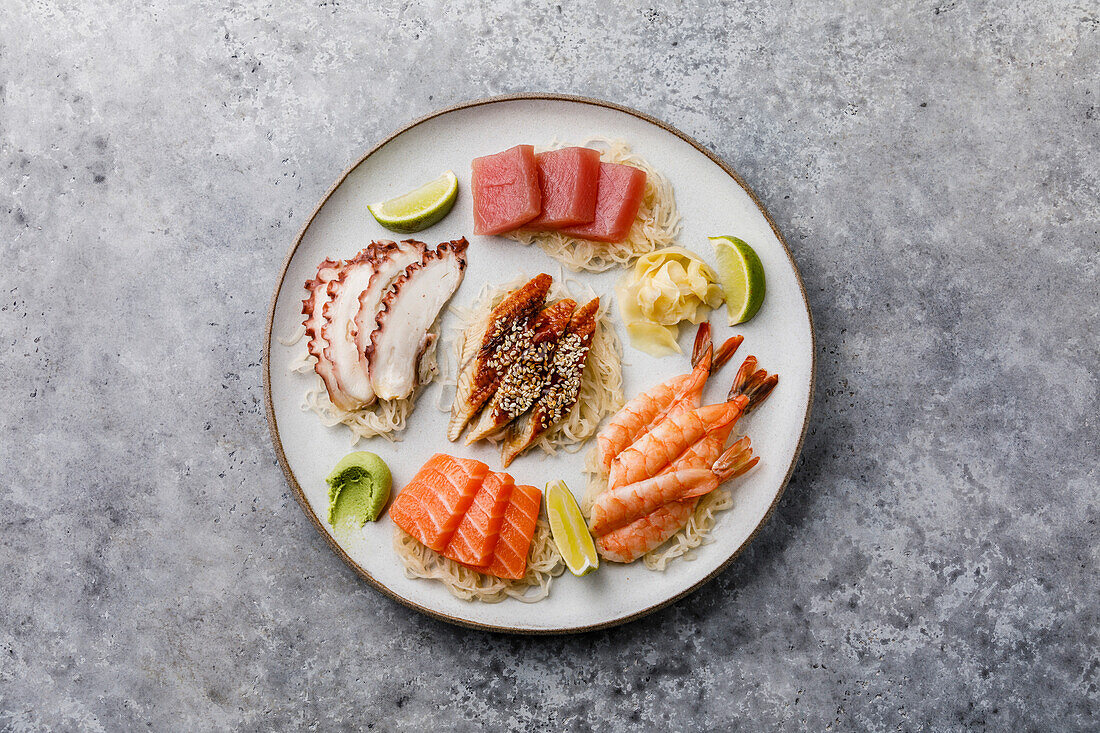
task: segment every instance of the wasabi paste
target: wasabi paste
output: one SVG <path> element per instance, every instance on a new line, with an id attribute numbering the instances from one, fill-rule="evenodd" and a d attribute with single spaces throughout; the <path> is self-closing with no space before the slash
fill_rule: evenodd
<path id="1" fill-rule="evenodd" d="M 384 461 L 374 453 L 363 451 L 349 453 L 340 461 L 326 479 L 329 486 L 329 502 L 328 521 L 333 527 L 346 520 L 353 522 L 355 527 L 363 527 L 367 521 L 376 521 L 384 510 L 390 494 L 392 479 L 390 471 Z"/>

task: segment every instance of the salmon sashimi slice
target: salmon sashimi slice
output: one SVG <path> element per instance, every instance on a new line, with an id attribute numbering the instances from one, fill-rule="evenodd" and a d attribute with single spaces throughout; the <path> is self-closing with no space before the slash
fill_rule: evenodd
<path id="1" fill-rule="evenodd" d="M 536 154 L 542 209 L 540 215 L 523 226 L 527 229 L 543 230 L 589 223 L 595 219 L 600 165 L 600 153 L 595 149 L 579 147 L 569 147 Z"/>
<path id="2" fill-rule="evenodd" d="M 442 555 L 468 565 L 483 566 L 490 562 L 499 537 L 501 526 L 512 495 L 514 480 L 510 475 L 490 471 L 487 475 Z"/>
<path id="3" fill-rule="evenodd" d="M 646 174 L 639 169 L 624 164 L 601 163 L 594 220 L 589 223 L 561 229 L 564 234 L 583 239 L 607 242 L 620 242 L 626 237 L 638 213 L 645 191 Z"/>
<path id="4" fill-rule="evenodd" d="M 517 228 L 538 216 L 541 211 L 541 194 L 533 145 L 518 145 L 497 154 L 475 158 L 472 162 L 471 188 L 473 200 L 474 234 L 498 234 Z"/>
<path id="5" fill-rule="evenodd" d="M 504 579 L 521 579 L 526 573 L 528 556 L 541 508 L 541 491 L 533 486 L 516 484 L 512 491 L 511 500 L 505 512 L 504 519 L 492 559 L 487 566 L 473 567 L 480 572 Z"/>
<path id="6" fill-rule="evenodd" d="M 447 546 L 472 503 L 488 472 L 488 466 L 480 461 L 458 458 L 439 453 L 431 457 L 397 496 L 390 509 L 390 517 L 395 524 L 426 546 L 441 553 Z"/>

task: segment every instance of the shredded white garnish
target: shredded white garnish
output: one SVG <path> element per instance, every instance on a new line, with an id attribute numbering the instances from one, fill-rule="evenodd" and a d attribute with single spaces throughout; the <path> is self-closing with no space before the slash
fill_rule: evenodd
<path id="1" fill-rule="evenodd" d="M 299 342 L 306 334 L 305 324 L 299 324 L 295 331 L 291 334 L 285 337 L 277 337 L 277 341 L 284 346 L 289 347 L 293 346 Z"/>
<path id="2" fill-rule="evenodd" d="M 523 578 L 516 580 L 502 579 L 477 572 L 430 549 L 396 526 L 393 541 L 394 550 L 403 563 L 407 577 L 439 580 L 456 597 L 463 600 L 494 603 L 511 598 L 527 603 L 540 601 L 549 595 L 552 579 L 564 572 L 564 563 L 552 539 L 548 523 L 544 518 L 539 518 L 528 555 L 527 571 Z"/>
<path id="3" fill-rule="evenodd" d="M 314 373 L 314 381 L 304 394 L 301 409 L 314 413 L 327 428 L 342 424 L 348 428 L 351 434 L 351 444 L 355 445 L 363 438 L 382 437 L 392 442 L 401 440 L 400 432 L 404 430 L 408 416 L 412 413 L 418 396 L 423 387 L 432 381 L 439 371 L 436 361 L 436 346 L 439 339 L 434 339 L 425 351 L 420 365 L 419 386 L 410 397 L 396 400 L 378 400 L 370 406 L 354 411 L 343 410 L 332 403 L 323 381 L 314 371 L 315 358 L 303 348 L 287 367 L 289 371 L 299 373 Z M 304 327 L 295 332 L 295 339 L 279 339 L 280 343 L 293 347 L 305 334 Z M 434 327 L 431 333 L 438 333 Z"/>

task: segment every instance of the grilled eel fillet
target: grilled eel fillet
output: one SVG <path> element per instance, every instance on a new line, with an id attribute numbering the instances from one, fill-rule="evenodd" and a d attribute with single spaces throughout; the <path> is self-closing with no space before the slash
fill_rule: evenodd
<path id="1" fill-rule="evenodd" d="M 542 434 L 567 416 L 578 399 L 581 378 L 587 359 L 597 323 L 597 314 L 599 307 L 599 298 L 595 298 L 573 312 L 565 335 L 558 343 L 551 365 L 543 381 L 539 396 L 531 410 L 510 426 L 502 446 L 502 463 L 505 468 L 517 457 L 535 443 Z"/>
<path id="2" fill-rule="evenodd" d="M 529 327 L 532 320 L 542 308 L 552 282 L 551 275 L 542 273 L 511 293 L 489 313 L 488 317 L 474 325 L 466 335 L 460 357 L 460 368 L 447 436 L 450 441 L 456 441 L 469 421 L 493 394 L 507 369 L 523 351 L 530 339 Z"/>
<path id="3" fill-rule="evenodd" d="M 539 396 L 543 380 L 550 366 L 557 343 L 563 336 L 569 324 L 570 318 L 578 304 L 571 299 L 563 299 L 543 309 L 532 322 L 530 345 L 506 371 L 495 392 L 482 411 L 478 420 L 467 435 L 466 444 L 494 435 L 515 418 L 528 410 Z"/>

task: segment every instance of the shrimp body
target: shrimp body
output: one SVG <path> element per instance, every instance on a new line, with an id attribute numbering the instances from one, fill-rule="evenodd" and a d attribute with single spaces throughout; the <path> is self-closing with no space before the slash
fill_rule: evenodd
<path id="1" fill-rule="evenodd" d="M 704 468 L 714 463 L 721 454 L 727 439 L 734 427 L 732 423 L 726 427 L 708 434 L 687 449 L 672 463 L 662 470 L 662 474 L 690 469 Z M 656 548 L 684 526 L 690 518 L 701 497 L 697 496 L 676 502 L 682 508 L 676 508 L 671 504 L 655 511 L 648 524 L 650 528 L 660 527 L 661 531 L 652 533 L 652 539 L 656 544 L 649 544 L 642 554 Z M 673 507 L 669 512 L 663 510 Z"/>
<path id="2" fill-rule="evenodd" d="M 630 562 L 660 546 L 684 526 L 692 516 L 700 497 L 696 496 L 667 504 L 630 524 L 613 531 L 597 539 L 597 546 L 601 555 L 615 562 Z M 662 470 L 660 475 L 708 467 L 715 463 L 723 453 L 723 448 L 735 425 L 734 421 L 719 429 L 709 432 L 682 452 L 676 459 Z M 729 394 L 731 400 L 742 394 L 750 400 L 745 410 L 749 412 L 765 400 L 778 381 L 777 377 L 757 368 L 757 360 L 750 356 L 739 370 Z M 733 444 L 728 452 L 743 451 L 736 476 L 750 469 L 760 459 L 750 458 L 749 439 L 745 437 Z"/>
<path id="3" fill-rule="evenodd" d="M 728 402 L 706 406 L 669 415 L 615 458 L 609 470 L 608 487 L 613 489 L 640 481 L 656 475 L 676 459 L 688 448 L 705 436 L 735 423 L 748 403 L 748 399 L 740 395 Z"/>
<path id="4" fill-rule="evenodd" d="M 604 492 L 598 496 L 592 508 L 590 527 L 591 532 L 597 536 L 626 525 L 651 513 L 668 503 L 701 496 L 713 490 L 718 484 L 717 476 L 708 468 L 690 468 L 683 470 L 662 473 L 651 478 Z"/>
<path id="5" fill-rule="evenodd" d="M 692 373 L 675 377 L 635 397 L 620 409 L 600 431 L 597 438 L 601 467 L 605 473 L 609 470 L 613 460 L 623 449 L 631 444 L 662 413 L 675 402 L 692 375 Z"/>
<path id="6" fill-rule="evenodd" d="M 600 555 L 611 562 L 629 563 L 663 544 L 689 521 L 698 498 L 668 504 L 632 523 L 596 538 L 596 545 Z"/>
<path id="7" fill-rule="evenodd" d="M 753 457 L 748 437 L 743 437 L 721 454 L 709 469 L 691 468 L 663 472 L 653 479 L 601 494 L 592 510 L 593 533 L 600 535 L 596 539 L 597 548 L 602 556 L 611 561 L 629 563 L 660 546 L 688 522 L 700 497 L 713 490 L 724 481 L 744 473 L 753 467 L 760 459 Z M 687 460 L 707 460 L 716 443 L 720 451 L 722 444 L 711 434 L 700 440 L 681 457 Z M 641 514 L 661 498 L 678 494 L 680 498 L 661 505 L 645 514 Z M 598 522 L 603 534 L 596 526 Z"/>
<path id="8" fill-rule="evenodd" d="M 626 448 L 664 419 L 672 410 L 687 404 L 696 407 L 700 404 L 703 390 L 712 365 L 712 349 L 708 347 L 691 372 L 677 376 L 635 397 L 616 413 L 597 436 L 601 467 L 605 473 L 609 471 L 613 460 Z"/>

